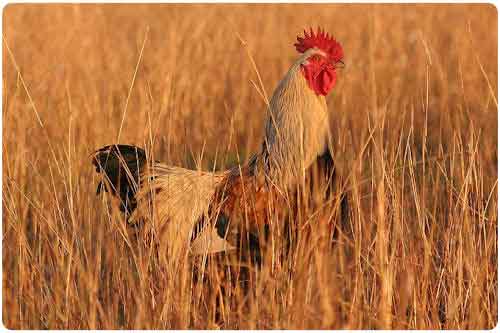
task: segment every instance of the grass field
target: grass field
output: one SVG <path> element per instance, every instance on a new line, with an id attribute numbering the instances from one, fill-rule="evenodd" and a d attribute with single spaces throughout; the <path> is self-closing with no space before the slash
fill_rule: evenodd
<path id="1" fill-rule="evenodd" d="M 497 150 L 498 15 L 494 6 L 490 5 L 45 5 L 14 4 L 3 8 L 3 176 L 2 208 L 3 322 L 7 328 L 109 329 L 114 328 L 294 328 L 399 328 L 440 329 L 493 328 L 497 323 L 498 294 L 497 257 Z M 277 267 L 264 267 L 250 295 L 226 295 L 227 305 L 221 310 L 225 321 L 216 320 L 216 305 L 206 286 L 194 280 L 189 260 L 175 272 L 165 270 L 156 258 L 154 243 L 143 252 L 130 239 L 121 220 L 110 216 L 100 197 L 94 196 L 98 181 L 88 157 L 97 147 L 118 142 L 151 147 L 155 157 L 170 164 L 202 169 L 221 168 L 245 159 L 260 148 L 267 109 L 258 89 L 260 77 L 268 97 L 297 56 L 293 43 L 303 28 L 320 25 L 333 34 L 344 46 L 346 67 L 339 73 L 339 82 L 327 99 L 335 141 L 335 156 L 342 174 L 348 180 L 353 238 L 326 252 L 310 243 L 295 260 L 292 275 Z"/>

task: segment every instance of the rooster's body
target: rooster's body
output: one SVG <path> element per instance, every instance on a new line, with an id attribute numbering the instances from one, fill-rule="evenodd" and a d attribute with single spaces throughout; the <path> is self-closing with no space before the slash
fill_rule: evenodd
<path id="1" fill-rule="evenodd" d="M 334 86 L 336 75 L 330 64 L 339 62 L 343 54 L 333 47 L 341 47 L 332 39 L 323 33 L 322 37 L 331 49 L 325 50 L 325 46 L 310 37 L 319 38 L 320 32 L 315 37 L 312 31 L 310 36 L 300 40 L 296 47 L 303 54 L 291 67 L 274 92 L 269 104 L 269 112 L 261 151 L 253 156 L 246 165 L 234 167 L 221 173 L 210 173 L 169 166 L 156 162 L 147 165 L 144 151 L 135 147 L 119 145 L 105 147 L 96 153 L 94 163 L 99 171 L 104 171 L 108 178 L 106 182 L 114 195 L 119 193 L 123 208 L 132 224 L 141 220 L 152 221 L 149 225 L 159 227 L 171 256 L 188 247 L 194 253 L 217 252 L 241 247 L 238 241 L 230 241 L 231 228 L 239 235 L 245 234 L 250 243 L 258 237 L 252 231 L 268 225 L 270 206 L 277 212 L 273 217 L 282 218 L 293 213 L 294 203 L 289 200 L 308 184 L 315 187 L 314 193 L 320 193 L 310 200 L 318 205 L 332 199 L 335 171 L 331 150 L 331 138 L 327 105 L 324 95 Z M 116 167 L 116 160 L 122 161 L 133 172 L 126 172 L 129 181 L 126 185 L 122 175 L 125 171 Z M 325 58 L 324 64 L 318 63 L 321 57 Z M 235 227 L 245 224 L 247 228 Z M 235 222 L 243 219 L 247 222 Z"/>

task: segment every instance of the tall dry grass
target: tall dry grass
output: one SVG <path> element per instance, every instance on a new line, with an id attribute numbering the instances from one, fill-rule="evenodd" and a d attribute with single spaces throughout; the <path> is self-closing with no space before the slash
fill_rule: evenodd
<path id="1" fill-rule="evenodd" d="M 9 328 L 421 328 L 493 328 L 497 322 L 497 23 L 497 10 L 489 5 L 32 5 L 15 4 L 3 8 L 3 253 L 3 323 Z M 119 217 L 109 215 L 101 199 L 95 196 L 96 177 L 88 155 L 102 145 L 119 142 L 151 147 L 156 159 L 185 167 L 224 168 L 248 157 L 260 147 L 266 106 L 252 82 L 259 83 L 251 61 L 255 62 L 268 96 L 297 56 L 292 44 L 303 27 L 320 25 L 333 34 L 344 45 L 346 66 L 339 74 L 339 82 L 328 100 L 339 168 L 348 180 L 353 236 L 328 252 L 314 243 L 304 244 L 281 263 L 263 267 L 250 294 L 226 288 L 222 298 L 196 277 L 189 260 L 176 271 L 165 271 L 154 252 L 155 246 L 136 247 Z"/>

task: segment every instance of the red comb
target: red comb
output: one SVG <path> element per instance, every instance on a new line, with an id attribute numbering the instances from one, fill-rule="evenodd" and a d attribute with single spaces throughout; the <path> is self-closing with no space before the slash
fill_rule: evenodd
<path id="1" fill-rule="evenodd" d="M 340 61 L 343 57 L 343 50 L 340 44 L 333 37 L 326 33 L 322 29 L 318 27 L 316 35 L 311 27 L 309 35 L 304 29 L 304 37 L 297 37 L 297 43 L 293 44 L 298 52 L 303 53 L 309 49 L 315 47 L 323 51 L 328 55 L 329 59 L 335 62 Z"/>

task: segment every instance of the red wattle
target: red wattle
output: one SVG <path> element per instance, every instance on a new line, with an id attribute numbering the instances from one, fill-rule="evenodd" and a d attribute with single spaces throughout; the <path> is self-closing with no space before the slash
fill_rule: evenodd
<path id="1" fill-rule="evenodd" d="M 330 70 L 326 69 L 320 72 L 316 79 L 317 85 L 319 91 L 322 95 L 326 96 L 328 93 L 333 87 L 336 81 L 336 74 L 334 70 Z"/>
<path id="2" fill-rule="evenodd" d="M 311 61 L 306 65 L 302 65 L 301 69 L 304 76 L 309 86 L 317 95 L 321 95 L 326 96 L 331 90 L 334 86 L 336 82 L 336 73 L 334 68 L 326 66 L 324 66 L 320 63 Z"/>

